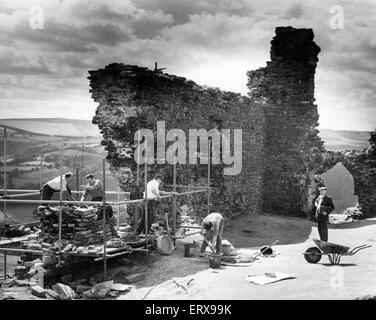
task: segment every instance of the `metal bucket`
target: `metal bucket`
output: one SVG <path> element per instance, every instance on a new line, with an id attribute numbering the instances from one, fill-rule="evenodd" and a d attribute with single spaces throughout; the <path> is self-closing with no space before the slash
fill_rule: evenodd
<path id="1" fill-rule="evenodd" d="M 184 244 L 184 257 L 191 257 L 195 256 L 196 250 L 196 245 L 192 243 L 188 243 Z"/>
<path id="2" fill-rule="evenodd" d="M 157 237 L 157 246 L 159 250 L 160 253 L 164 255 L 168 255 L 172 253 L 173 249 L 172 241 L 171 240 L 168 236 L 164 235 Z"/>
<path id="3" fill-rule="evenodd" d="M 272 248 L 267 246 L 264 246 L 260 248 L 260 253 L 265 256 L 269 256 L 273 254 L 273 250 Z"/>
<path id="4" fill-rule="evenodd" d="M 221 256 L 220 254 L 210 254 L 209 257 L 209 264 L 210 268 L 220 268 Z"/>

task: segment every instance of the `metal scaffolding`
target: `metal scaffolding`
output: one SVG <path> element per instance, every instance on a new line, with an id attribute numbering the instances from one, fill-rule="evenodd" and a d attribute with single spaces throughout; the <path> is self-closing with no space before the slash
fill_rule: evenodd
<path id="1" fill-rule="evenodd" d="M 148 251 L 149 234 L 148 227 L 148 201 L 147 194 L 148 172 L 147 162 L 145 159 L 144 168 L 144 183 L 145 197 L 140 199 L 120 201 L 120 194 L 129 195 L 129 192 L 115 191 L 106 191 L 106 164 L 105 159 L 102 160 L 103 190 L 103 201 L 69 201 L 63 200 L 62 181 L 64 174 L 64 139 L 61 143 L 60 162 L 60 181 L 59 200 L 42 200 L 42 196 L 37 200 L 18 199 L 42 194 L 43 180 L 43 154 L 41 155 L 40 164 L 40 182 L 41 190 L 7 189 L 7 135 L 6 128 L 4 128 L 4 188 L 0 190 L 3 195 L 0 199 L 0 203 L 3 203 L 4 209 L 5 223 L 8 219 L 7 212 L 7 203 L 52 204 L 58 205 L 59 209 L 58 238 L 58 250 L 59 264 L 62 251 L 62 209 L 64 205 L 103 205 L 103 256 L 94 260 L 97 261 L 103 260 L 103 264 L 104 279 L 107 279 L 107 259 L 117 256 L 124 253 L 119 252 L 108 255 L 106 243 L 106 204 L 113 205 L 118 207 L 117 225 L 120 226 L 120 206 L 124 205 L 140 203 L 144 203 L 145 239 L 145 249 L 136 248 L 130 251 Z M 172 238 L 175 245 L 177 226 L 177 222 L 176 218 L 177 210 L 177 197 L 198 193 L 207 193 L 207 210 L 210 214 L 210 143 L 209 141 L 208 158 L 208 177 L 207 186 L 200 186 L 195 190 L 177 193 L 177 187 L 188 188 L 192 186 L 185 186 L 177 185 L 176 180 L 177 173 L 176 162 L 174 160 L 173 169 L 173 194 L 167 195 L 161 195 L 161 199 L 172 198 L 173 203 L 172 210 L 173 219 Z M 6 279 L 7 252 L 12 252 L 21 251 L 26 252 L 29 250 L 9 248 L 0 248 L 4 255 L 4 267 L 5 271 L 4 275 Z M 140 165 L 137 163 L 137 186 L 140 187 Z M 117 195 L 117 201 L 106 201 L 106 195 Z M 77 190 L 71 192 L 79 195 L 82 191 L 78 191 L 78 182 L 77 185 Z M 82 158 L 81 169 L 83 168 L 83 154 Z M 78 167 L 77 169 L 77 181 L 78 179 Z M 82 170 L 81 171 L 81 182 L 82 180 Z M 84 144 L 81 149 L 84 150 Z"/>

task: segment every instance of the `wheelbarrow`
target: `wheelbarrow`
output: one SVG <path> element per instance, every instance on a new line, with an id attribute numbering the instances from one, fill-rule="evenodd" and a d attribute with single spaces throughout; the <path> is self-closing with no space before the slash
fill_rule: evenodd
<path id="1" fill-rule="evenodd" d="M 342 256 L 351 256 L 355 254 L 359 251 L 368 248 L 373 247 L 370 245 L 366 245 L 366 244 L 358 246 L 352 249 L 352 250 L 348 247 L 316 239 L 312 239 L 317 247 L 311 247 L 306 250 L 303 254 L 305 259 L 308 263 L 318 263 L 321 259 L 323 255 L 327 255 L 331 264 L 334 265 L 339 265 Z"/>

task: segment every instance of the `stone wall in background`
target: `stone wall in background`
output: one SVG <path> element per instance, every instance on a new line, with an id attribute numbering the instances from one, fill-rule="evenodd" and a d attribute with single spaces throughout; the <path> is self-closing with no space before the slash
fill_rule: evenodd
<path id="1" fill-rule="evenodd" d="M 135 66 L 120 64 L 110 64 L 106 68 L 89 72 L 92 97 L 99 104 L 93 122 L 99 126 L 103 136 L 103 142 L 108 154 L 107 159 L 115 176 L 119 179 L 121 187 L 125 190 L 134 190 L 137 183 L 137 165 L 133 158 L 133 152 L 135 148 L 134 135 L 138 128 L 149 128 L 156 134 L 158 121 L 165 121 L 165 130 L 176 128 L 183 130 L 188 138 L 188 129 L 242 129 L 242 171 L 240 175 L 230 176 L 223 175 L 224 164 L 213 164 L 211 172 L 211 184 L 213 188 L 211 200 L 211 211 L 217 210 L 229 215 L 233 212 L 242 212 L 255 213 L 261 211 L 262 193 L 264 130 L 264 116 L 262 108 L 247 97 L 213 88 L 202 87 L 184 78 Z M 194 165 L 177 165 L 177 184 L 198 186 L 207 184 L 207 164 Z M 188 201 L 198 214 L 206 214 L 206 194 L 196 194 L 179 200 L 183 203 Z M 156 172 L 164 174 L 164 184 L 172 184 L 172 165 L 149 164 L 149 178 Z M 142 165 L 139 178 L 142 185 L 144 169 Z M 188 141 L 187 143 L 187 162 L 188 160 Z"/>
<path id="2" fill-rule="evenodd" d="M 366 216 L 376 215 L 376 159 L 375 132 L 371 134 L 371 147 L 363 152 L 357 151 L 332 152 L 326 150 L 317 130 L 319 116 L 314 96 L 314 77 L 320 49 L 313 40 L 314 36 L 311 29 L 297 29 L 290 27 L 278 27 L 271 43 L 271 58 L 266 67 L 247 72 L 249 93 L 248 97 L 214 88 L 203 87 L 187 79 L 140 67 L 114 63 L 102 69 L 89 72 L 92 97 L 99 104 L 92 122 L 99 126 L 112 172 L 124 190 L 133 191 L 133 198 L 140 198 L 140 193 L 136 191 L 137 177 L 137 166 L 132 154 L 135 148 L 134 133 L 140 128 L 149 128 L 155 133 L 157 129 L 157 121 L 166 121 L 166 130 L 174 128 L 183 129 L 188 137 L 188 129 L 243 129 L 242 172 L 236 176 L 223 176 L 223 165 L 213 165 L 211 172 L 211 184 L 212 188 L 211 211 L 219 211 L 229 216 L 233 213 L 243 212 L 250 213 L 266 212 L 285 215 L 304 216 L 311 210 L 312 201 L 321 182 L 316 175 L 327 171 L 340 161 L 354 177 L 355 193 Z M 196 186 L 207 185 L 207 165 L 187 165 L 177 165 L 178 184 Z M 199 215 L 206 214 L 206 193 L 179 198 L 179 204 L 187 203 Z M 148 166 L 151 175 L 156 172 L 163 173 L 166 184 L 172 184 L 172 165 L 153 165 Z M 143 169 L 141 167 L 139 179 L 143 190 Z"/>
<path id="3" fill-rule="evenodd" d="M 354 194 L 358 196 L 358 202 L 364 217 L 369 217 L 376 216 L 376 131 L 370 132 L 370 147 L 362 151 L 356 150 L 334 151 L 329 151 L 321 153 L 312 154 L 310 164 L 309 166 L 315 174 L 321 174 L 328 171 L 338 163 L 342 163 L 354 178 Z"/>

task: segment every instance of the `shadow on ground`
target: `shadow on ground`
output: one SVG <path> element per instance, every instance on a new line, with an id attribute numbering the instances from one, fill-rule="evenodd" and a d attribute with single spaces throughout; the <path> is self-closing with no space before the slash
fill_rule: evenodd
<path id="1" fill-rule="evenodd" d="M 258 247 L 270 244 L 279 239 L 278 245 L 292 244 L 305 242 L 311 233 L 312 229 L 317 224 L 306 219 L 302 218 L 279 216 L 264 214 L 260 214 L 247 217 L 239 217 L 225 223 L 224 238 L 228 240 L 236 247 L 249 248 Z"/>

